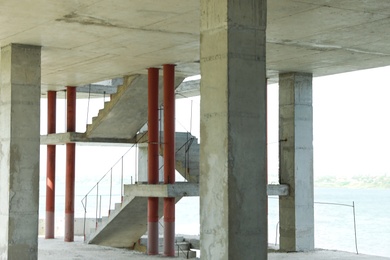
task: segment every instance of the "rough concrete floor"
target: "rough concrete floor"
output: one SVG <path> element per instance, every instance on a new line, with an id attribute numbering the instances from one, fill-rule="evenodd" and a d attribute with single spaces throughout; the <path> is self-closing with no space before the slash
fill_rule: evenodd
<path id="1" fill-rule="evenodd" d="M 39 260 L 50 260 L 54 259 L 59 260 L 83 260 L 108 259 L 123 260 L 132 259 L 136 260 L 153 259 L 186 259 L 184 258 L 171 258 L 160 256 L 148 256 L 144 254 L 122 249 L 118 249 L 100 246 L 84 244 L 82 237 L 76 237 L 74 243 L 65 243 L 62 238 L 47 240 L 41 237 L 39 239 Z M 390 259 L 390 258 L 362 255 L 358 255 L 350 253 L 335 251 L 320 250 L 310 253 L 269 253 L 268 258 L 270 260 L 282 260 L 286 259 L 291 260 L 329 260 L 334 259 L 357 260 L 381 260 Z"/>

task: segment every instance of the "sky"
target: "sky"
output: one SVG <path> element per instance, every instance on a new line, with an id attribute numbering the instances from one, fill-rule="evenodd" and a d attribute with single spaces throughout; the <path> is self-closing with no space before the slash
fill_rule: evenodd
<path id="1" fill-rule="evenodd" d="M 390 111 L 390 67 L 382 68 L 318 78 L 314 80 L 313 97 L 314 119 L 314 168 L 317 175 L 343 175 L 347 176 L 358 175 L 381 175 L 390 173 L 389 147 L 390 143 L 389 135 L 390 131 L 390 121 L 388 115 Z"/>
<path id="2" fill-rule="evenodd" d="M 390 132 L 390 120 L 387 119 L 387 115 L 390 110 L 390 67 L 379 68 L 313 78 L 313 134 L 314 172 L 315 178 L 326 176 L 350 177 L 360 175 L 367 175 L 374 176 L 390 174 L 390 164 L 388 148 L 390 144 L 390 138 L 386 138 Z M 269 178 L 270 182 L 277 182 L 278 168 L 278 94 L 279 88 L 277 84 L 268 85 L 268 132 Z M 182 99 L 177 101 L 180 113 L 176 115 L 178 121 L 188 124 L 192 106 L 192 132 L 199 136 L 199 97 L 190 100 Z"/>
<path id="3" fill-rule="evenodd" d="M 314 177 L 329 176 L 350 177 L 360 175 L 378 176 L 390 173 L 390 164 L 389 155 L 390 140 L 388 136 L 390 132 L 390 121 L 387 116 L 390 110 L 390 83 L 389 79 L 390 73 L 390 67 L 372 69 L 315 78 L 313 80 L 313 135 Z M 269 173 L 272 179 L 277 175 L 278 167 L 278 84 L 268 86 L 268 102 L 269 124 L 268 132 L 269 138 Z"/>

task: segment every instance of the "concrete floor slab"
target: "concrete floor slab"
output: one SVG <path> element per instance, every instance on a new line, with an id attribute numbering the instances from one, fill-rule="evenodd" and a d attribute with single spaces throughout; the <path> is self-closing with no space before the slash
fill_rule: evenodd
<path id="1" fill-rule="evenodd" d="M 4 46 L 10 43 L 32 44 L 42 46 L 42 95 L 48 90 L 63 90 L 66 85 L 83 85 L 102 80 L 140 73 L 146 73 L 146 68 L 167 63 L 177 63 L 177 73 L 184 77 L 199 74 L 199 48 L 200 2 L 172 0 L 161 1 L 125 0 L 110 1 L 106 0 L 61 1 L 37 0 L 33 1 L 21 0 L 19 1 L 2 1 L 0 13 L 0 21 L 8 25 L 0 27 L 0 45 Z M 311 72 L 315 77 L 360 69 L 376 67 L 389 64 L 390 56 L 389 37 L 390 33 L 390 2 L 385 0 L 369 1 L 301 0 L 268 1 L 267 20 L 267 77 L 270 82 L 276 82 L 278 73 L 285 71 L 300 71 Z"/>
<path id="2" fill-rule="evenodd" d="M 75 237 L 75 242 L 71 243 L 65 243 L 62 238 L 58 238 L 49 240 L 45 240 L 43 237 L 39 237 L 38 255 L 38 259 L 43 260 L 48 260 L 57 259 L 55 260 L 80 259 L 88 260 L 97 259 L 114 259 L 119 260 L 132 259 L 137 260 L 150 259 L 186 259 L 177 257 L 173 258 L 160 256 L 148 256 L 143 253 L 135 252 L 130 250 L 113 248 L 109 247 L 85 244 L 82 237 Z M 282 260 L 286 259 L 291 260 L 330 260 L 334 259 L 343 260 L 381 260 L 390 259 L 390 258 L 384 257 L 365 255 L 337 251 L 323 250 L 318 250 L 314 252 L 304 253 L 268 253 L 268 260 Z"/>

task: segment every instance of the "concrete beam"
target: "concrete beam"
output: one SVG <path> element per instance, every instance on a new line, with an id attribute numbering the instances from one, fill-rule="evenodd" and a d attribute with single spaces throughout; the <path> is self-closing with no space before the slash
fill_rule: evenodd
<path id="1" fill-rule="evenodd" d="M 76 90 L 79 93 L 87 93 L 95 94 L 108 95 L 116 93 L 117 91 L 118 86 L 122 85 L 123 83 L 123 78 L 116 78 L 111 80 L 111 84 L 109 85 L 93 84 L 89 84 L 77 87 Z"/>
<path id="2" fill-rule="evenodd" d="M 200 94 L 200 80 L 193 80 L 191 81 L 187 81 L 183 82 L 176 88 L 175 95 L 176 99 L 185 98 L 196 96 L 199 96 Z"/>
<path id="3" fill-rule="evenodd" d="M 172 194 L 172 197 L 195 196 L 199 196 L 199 184 L 195 183 L 186 183 L 188 182 L 180 183 L 180 182 L 170 185 L 161 184 L 157 185 L 149 185 L 145 183 L 147 182 L 142 182 L 142 184 L 126 185 L 125 189 L 129 192 L 128 195 L 144 197 L 152 196 L 157 197 L 170 197 Z M 267 196 L 289 196 L 289 186 L 284 184 L 269 184 L 267 188 Z"/>
<path id="4" fill-rule="evenodd" d="M 182 182 L 178 182 L 174 184 L 155 184 L 153 185 L 143 184 L 125 185 L 125 192 L 126 196 L 143 197 L 174 197 L 195 196 L 199 196 L 199 184 L 195 183 Z"/>
<path id="5" fill-rule="evenodd" d="M 44 135 L 41 135 L 40 140 L 40 145 L 46 145 L 51 144 L 60 145 L 68 143 L 89 143 L 87 144 L 96 143 L 102 145 L 102 144 L 109 145 L 121 145 L 126 144 L 130 145 L 136 143 L 136 138 L 127 139 L 125 138 L 115 138 L 107 137 L 109 138 L 99 137 L 87 137 L 85 133 L 68 132 L 66 133 L 60 133 Z"/>
<path id="6" fill-rule="evenodd" d="M 289 185 L 283 184 L 268 184 L 267 189 L 267 195 L 270 196 L 288 196 L 289 194 Z"/>

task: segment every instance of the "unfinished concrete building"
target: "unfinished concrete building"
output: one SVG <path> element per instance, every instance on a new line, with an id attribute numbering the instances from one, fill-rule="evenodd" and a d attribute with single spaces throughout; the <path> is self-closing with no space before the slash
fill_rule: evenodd
<path id="1" fill-rule="evenodd" d="M 267 82 L 279 82 L 280 94 L 280 185 L 268 187 L 268 193 L 280 195 L 280 250 L 285 251 L 308 251 L 314 249 L 313 178 L 312 77 L 390 65 L 390 45 L 387 39 L 390 34 L 390 1 L 288 0 L 219 0 L 113 1 L 99 0 L 77 1 L 13 1 L 7 0 L 0 3 L 1 80 L 0 85 L 0 259 L 36 259 L 39 193 L 39 143 L 48 145 L 48 181 L 46 226 L 47 238 L 53 237 L 54 208 L 52 187 L 55 152 L 55 144 L 67 144 L 65 241 L 73 241 L 75 169 L 75 145 L 79 142 L 105 142 L 130 143 L 143 141 L 148 144 L 148 184 L 125 186 L 124 199 L 105 224 L 98 227 L 90 242 L 122 247 L 132 245 L 144 232 L 149 232 L 148 254 L 157 254 L 156 220 L 164 214 L 164 255 L 173 255 L 175 200 L 184 195 L 200 195 L 201 237 L 201 259 L 267 259 L 267 93 Z M 174 106 L 175 90 L 185 77 L 201 74 L 200 89 L 190 90 L 201 95 L 201 142 L 199 148 L 199 164 L 183 166 L 175 155 L 175 148 L 181 141 L 174 128 Z M 123 78 L 122 85 L 84 133 L 75 133 L 75 99 L 82 96 L 82 86 L 104 80 Z M 56 93 L 64 90 L 67 94 L 67 133 L 56 133 L 54 121 Z M 40 138 L 40 97 L 47 97 L 49 101 L 49 115 L 48 135 Z M 174 170 L 180 168 L 189 183 L 175 183 Z M 164 157 L 164 176 L 161 185 L 158 170 L 158 154 Z M 164 105 L 164 129 L 159 129 L 157 109 Z M 90 85 L 92 94 L 110 93 L 109 89 Z M 128 216 L 141 208 L 137 220 L 127 224 Z M 147 137 L 136 135 L 147 121 L 148 125 Z M 116 221 L 130 228 L 117 228 Z M 164 145 L 158 142 L 160 131 Z"/>

